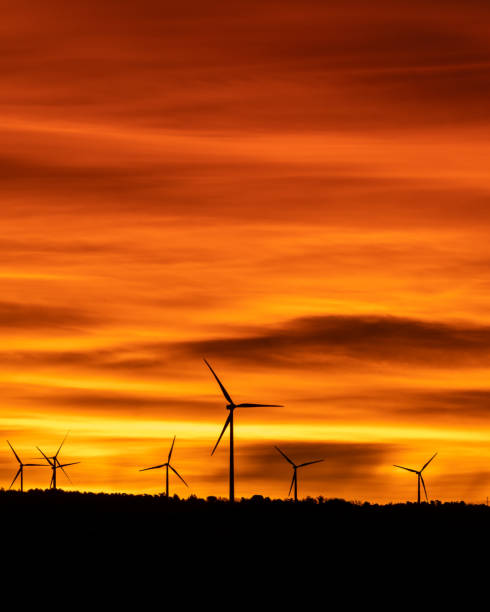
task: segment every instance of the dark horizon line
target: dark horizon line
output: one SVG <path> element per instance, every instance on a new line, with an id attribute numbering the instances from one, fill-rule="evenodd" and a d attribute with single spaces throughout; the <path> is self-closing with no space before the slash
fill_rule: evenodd
<path id="1" fill-rule="evenodd" d="M 32 488 L 25 491 L 11 490 L 0 487 L 0 495 L 17 496 L 32 496 L 45 495 L 54 496 L 58 495 L 117 498 L 144 498 L 148 500 L 159 500 L 163 499 L 171 502 L 194 503 L 229 503 L 228 497 L 210 495 L 205 498 L 199 497 L 193 494 L 185 498 L 175 494 L 167 498 L 164 493 L 141 493 L 111 492 L 97 491 L 99 492 L 44 488 Z M 456 500 L 446 501 L 438 500 L 424 501 L 419 504 L 415 501 L 395 502 L 388 502 L 384 503 L 365 500 L 347 500 L 343 498 L 319 495 L 314 497 L 308 496 L 298 499 L 298 503 L 321 505 L 322 504 L 344 504 L 348 506 L 357 507 L 367 506 L 372 507 L 412 506 L 438 507 L 448 505 L 479 506 L 489 507 L 487 502 L 467 502 L 463 500 Z M 290 498 L 279 498 L 255 494 L 249 497 L 243 497 L 236 499 L 237 503 L 257 502 L 295 504 L 294 500 Z"/>

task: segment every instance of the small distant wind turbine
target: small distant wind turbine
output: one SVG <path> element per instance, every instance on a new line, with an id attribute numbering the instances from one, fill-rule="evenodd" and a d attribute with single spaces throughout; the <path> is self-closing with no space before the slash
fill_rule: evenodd
<path id="1" fill-rule="evenodd" d="M 10 490 L 20 474 L 20 491 L 23 492 L 23 475 L 24 467 L 29 467 L 33 466 L 46 467 L 42 464 L 32 464 L 30 463 L 24 464 L 21 460 L 12 446 L 7 439 L 7 442 L 19 464 L 19 468 L 9 488 Z"/>
<path id="2" fill-rule="evenodd" d="M 276 450 L 290 463 L 293 468 L 293 475 L 288 495 L 289 497 L 294 484 L 294 501 L 297 502 L 297 469 L 303 467 L 324 461 L 324 459 L 316 460 L 307 462 L 297 465 L 282 451 L 279 447 L 275 446 Z"/>
<path id="3" fill-rule="evenodd" d="M 176 437 L 174 436 L 168 457 L 168 461 L 166 463 L 155 466 L 150 467 L 139 470 L 140 471 L 144 471 L 166 467 L 166 497 L 169 498 L 169 467 L 187 487 L 189 486 L 176 470 L 170 463 Z"/>
<path id="4" fill-rule="evenodd" d="M 51 467 L 52 472 L 52 476 L 50 484 L 50 488 L 56 490 L 57 486 L 57 482 L 56 478 L 58 469 L 61 469 L 64 474 L 70 482 L 72 482 L 70 478 L 64 468 L 73 465 L 78 464 L 81 462 L 76 462 L 61 464 L 58 459 L 58 455 L 67 437 L 69 432 L 67 432 L 60 446 L 54 456 L 50 457 L 46 456 L 44 452 L 38 447 L 36 447 L 40 452 L 46 460 Z"/>
<path id="5" fill-rule="evenodd" d="M 393 466 L 410 472 L 417 473 L 417 485 L 418 483 L 417 490 L 418 491 L 417 498 L 417 503 L 420 504 L 420 496 L 421 492 L 420 487 L 421 482 L 425 493 L 426 499 L 428 502 L 428 498 L 424 480 L 422 474 L 425 469 L 435 457 L 437 454 L 436 452 L 424 465 L 419 471 L 409 468 L 403 466 L 395 465 Z"/>
<path id="6" fill-rule="evenodd" d="M 234 411 L 236 408 L 253 407 L 283 407 L 280 405 L 258 404 L 247 403 L 235 404 L 209 363 L 204 358 L 204 361 L 212 373 L 218 384 L 224 396 L 228 403 L 225 407 L 229 410 L 229 414 L 219 437 L 211 453 L 213 455 L 223 435 L 228 427 L 230 428 L 230 453 L 229 476 L 229 498 L 230 502 L 234 502 L 234 434 L 233 423 Z"/>

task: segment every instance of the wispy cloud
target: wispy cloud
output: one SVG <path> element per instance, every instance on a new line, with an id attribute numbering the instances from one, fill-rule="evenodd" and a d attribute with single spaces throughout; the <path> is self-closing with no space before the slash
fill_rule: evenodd
<path id="1" fill-rule="evenodd" d="M 389 316 L 344 316 L 334 315 L 301 318 L 291 321 L 286 325 L 249 335 L 185 343 L 180 347 L 196 355 L 205 354 L 244 363 L 259 363 L 263 365 L 291 365 L 307 367 L 313 365 L 324 367 L 351 359 L 366 361 L 422 364 L 426 367 L 469 366 L 479 365 L 490 352 L 490 327 L 465 323 L 446 323 Z"/>
<path id="2" fill-rule="evenodd" d="M 30 330 L 41 330 L 48 329 L 54 332 L 74 330 L 81 330 L 97 326 L 100 322 L 97 317 L 81 309 L 44 304 L 28 303 L 0 302 L 0 327 L 8 329 L 11 333 L 15 331 Z"/>

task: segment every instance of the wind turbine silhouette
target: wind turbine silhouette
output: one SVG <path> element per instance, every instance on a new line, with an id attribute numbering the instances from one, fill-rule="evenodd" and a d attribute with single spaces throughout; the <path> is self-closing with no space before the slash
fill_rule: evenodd
<path id="1" fill-rule="evenodd" d="M 422 474 L 425 469 L 435 457 L 437 454 L 436 452 L 424 465 L 419 471 L 409 468 L 403 466 L 395 465 L 393 466 L 395 467 L 406 470 L 410 472 L 416 473 L 418 478 L 417 477 L 418 484 L 417 488 L 418 492 L 417 499 L 417 503 L 420 504 L 420 484 L 422 483 L 423 488 L 425 493 L 426 499 L 428 502 L 428 498 L 424 480 Z"/>
<path id="2" fill-rule="evenodd" d="M 187 487 L 189 486 L 184 479 L 180 475 L 176 470 L 170 463 L 176 437 L 174 436 L 170 450 L 168 456 L 168 460 L 166 463 L 151 467 L 145 468 L 138 471 L 145 471 L 154 469 L 158 469 L 164 467 L 166 468 L 166 497 L 169 498 L 169 468 L 174 472 L 185 485 Z"/>
<path id="3" fill-rule="evenodd" d="M 61 464 L 58 459 L 58 455 L 69 433 L 68 431 L 54 456 L 50 457 L 46 456 L 44 452 L 38 447 L 36 447 L 40 452 L 46 460 L 51 467 L 52 472 L 52 476 L 50 484 L 50 488 L 56 490 L 57 486 L 57 482 L 56 478 L 58 469 L 60 468 L 70 482 L 72 482 L 70 478 L 64 468 L 73 465 L 78 464 L 81 462 L 76 462 Z"/>
<path id="4" fill-rule="evenodd" d="M 229 414 L 219 437 L 211 453 L 213 455 L 223 435 L 228 427 L 230 428 L 230 446 L 229 469 L 229 501 L 234 503 L 234 425 L 233 421 L 234 415 L 234 410 L 237 408 L 252 407 L 283 407 L 280 405 L 258 404 L 247 403 L 235 404 L 227 391 L 214 371 L 205 358 L 204 361 L 212 373 L 218 384 L 227 402 L 226 409 L 229 410 Z"/>
<path id="5" fill-rule="evenodd" d="M 6 440 L 19 464 L 19 468 L 9 488 L 10 490 L 20 474 L 20 491 L 23 492 L 23 475 L 24 467 L 29 467 L 33 466 L 46 467 L 42 464 L 32 464 L 30 463 L 24 464 L 21 460 L 12 446 L 8 440 Z"/>
<path id="6" fill-rule="evenodd" d="M 288 495 L 289 497 L 294 484 L 294 501 L 297 502 L 297 469 L 305 466 L 325 461 L 324 459 L 316 460 L 307 462 L 297 465 L 282 451 L 279 447 L 275 446 L 276 450 L 290 463 L 293 468 L 293 475 Z"/>

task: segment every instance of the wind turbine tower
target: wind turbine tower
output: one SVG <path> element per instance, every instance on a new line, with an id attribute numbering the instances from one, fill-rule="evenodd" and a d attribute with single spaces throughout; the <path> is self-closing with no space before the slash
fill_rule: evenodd
<path id="1" fill-rule="evenodd" d="M 184 484 L 187 488 L 189 486 L 184 479 L 180 475 L 177 471 L 170 463 L 171 458 L 175 442 L 176 436 L 174 436 L 168 456 L 168 460 L 166 463 L 155 466 L 150 467 L 139 470 L 140 471 L 144 471 L 162 468 L 165 467 L 166 469 L 166 497 L 169 498 L 169 469 L 173 471 Z"/>
<path id="2" fill-rule="evenodd" d="M 317 463 L 323 462 L 325 459 L 316 460 L 307 462 L 297 465 L 282 451 L 279 447 L 275 446 L 276 450 L 290 463 L 293 469 L 293 475 L 288 495 L 289 496 L 294 485 L 294 501 L 296 502 L 298 501 L 297 490 L 298 489 L 297 470 L 300 468 Z"/>
<path id="3" fill-rule="evenodd" d="M 81 463 L 79 462 L 75 462 L 63 464 L 59 463 L 58 456 L 60 451 L 64 444 L 69 432 L 67 432 L 60 446 L 54 456 L 50 457 L 46 456 L 44 452 L 38 447 L 36 447 L 40 452 L 46 460 L 51 467 L 52 472 L 52 476 L 50 486 L 53 490 L 57 490 L 57 470 L 61 469 L 64 474 L 71 483 L 71 480 L 64 468 L 73 465 Z"/>
<path id="4" fill-rule="evenodd" d="M 213 455 L 219 443 L 227 428 L 229 427 L 229 484 L 229 501 L 234 503 L 235 495 L 234 459 L 234 412 L 236 408 L 257 407 L 283 407 L 279 405 L 243 403 L 238 405 L 234 403 L 231 397 L 214 371 L 205 358 L 204 361 L 216 380 L 227 402 L 226 408 L 229 412 L 223 428 L 219 437 L 211 453 Z"/>
<path id="5" fill-rule="evenodd" d="M 424 465 L 420 470 L 416 470 L 402 466 L 398 465 L 393 466 L 417 474 L 417 503 L 420 504 L 421 502 L 420 497 L 421 499 L 421 489 L 420 485 L 422 484 L 427 502 L 428 498 L 424 480 L 422 474 L 422 473 L 430 463 L 435 457 L 437 454 L 436 452 Z"/>
<path id="6" fill-rule="evenodd" d="M 20 491 L 23 492 L 23 477 L 24 467 L 29 467 L 33 466 L 42 467 L 46 467 L 42 464 L 36 464 L 30 463 L 24 464 L 21 460 L 12 446 L 7 439 L 7 442 L 19 464 L 19 468 L 9 488 L 10 490 L 20 475 Z"/>

